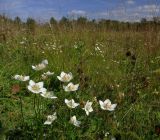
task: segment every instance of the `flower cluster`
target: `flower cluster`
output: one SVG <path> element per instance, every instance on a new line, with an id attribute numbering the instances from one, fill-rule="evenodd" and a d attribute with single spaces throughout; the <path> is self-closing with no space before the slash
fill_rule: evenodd
<path id="1" fill-rule="evenodd" d="M 62 82 L 67 83 L 68 82 L 70 82 L 70 83 L 68 83 L 68 85 L 67 86 L 63 86 L 63 88 L 66 92 L 70 92 L 73 91 L 71 92 L 78 90 L 79 84 L 75 84 L 75 86 L 72 82 L 69 81 L 71 81 L 73 78 L 73 76 L 71 72 L 67 74 L 68 73 L 62 72 L 61 72 L 60 76 L 57 76 L 58 79 Z"/>
<path id="2" fill-rule="evenodd" d="M 20 81 L 27 81 L 31 78 L 29 76 L 17 75 L 16 74 L 13 78 Z"/>
<path id="3" fill-rule="evenodd" d="M 37 83 L 32 80 L 30 80 L 29 83 L 29 85 L 27 87 L 29 91 L 35 94 L 40 94 L 42 97 L 51 99 L 55 99 L 58 98 L 54 95 L 53 91 L 46 91 L 48 90 L 44 87 L 44 83 L 42 81 Z M 63 88 L 65 92 L 74 92 L 78 90 L 79 86 L 79 84 L 74 84 L 71 82 L 69 82 L 73 79 L 73 75 L 71 72 L 67 73 L 66 73 L 62 71 L 61 73 L 57 78 L 60 82 L 67 83 L 66 85 L 63 85 Z M 112 104 L 110 100 L 108 99 L 107 99 L 104 101 L 99 100 L 99 104 L 101 109 L 103 110 L 114 111 L 117 105 L 118 104 Z M 64 102 L 67 106 L 68 108 L 73 109 L 78 108 L 76 107 L 80 106 L 80 103 L 76 103 L 74 99 L 65 99 Z M 94 111 L 92 107 L 93 103 L 88 100 L 85 104 L 83 108 L 82 108 L 85 112 L 88 117 L 90 115 L 88 114 Z M 55 112 L 54 111 L 53 115 L 49 115 L 48 114 L 47 119 L 44 123 L 45 125 L 49 125 L 52 124 L 53 121 L 57 119 L 57 113 Z M 37 71 L 44 69 L 48 64 L 48 60 L 43 60 L 41 63 L 35 66 L 32 66 L 33 69 Z M 80 127 L 81 121 L 78 121 L 75 115 L 71 117 L 69 122 L 72 124 L 77 127 Z M 16 75 L 15 74 L 14 79 L 21 81 L 26 81 L 30 79 L 31 78 L 28 76 Z M 55 73 L 53 72 L 48 71 L 48 72 L 43 73 L 42 76 L 51 76 Z"/>
<path id="4" fill-rule="evenodd" d="M 34 66 L 32 66 L 32 70 L 33 69 L 37 71 L 41 70 L 45 68 L 46 68 L 46 67 L 48 64 L 48 60 L 43 60 L 42 62 Z"/>

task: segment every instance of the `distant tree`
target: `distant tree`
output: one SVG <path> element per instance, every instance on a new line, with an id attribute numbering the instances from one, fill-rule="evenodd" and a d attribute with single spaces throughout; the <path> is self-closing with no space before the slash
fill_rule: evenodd
<path id="1" fill-rule="evenodd" d="M 91 22 L 93 23 L 96 23 L 96 20 L 94 19 L 93 18 Z"/>
<path id="2" fill-rule="evenodd" d="M 34 34 L 35 33 L 36 21 L 33 19 L 29 17 L 28 19 L 27 17 L 26 25 L 27 23 L 28 30 L 29 32 Z"/>
<path id="3" fill-rule="evenodd" d="M 146 18 L 142 18 L 141 21 L 141 23 L 147 23 L 147 19 Z"/>
<path id="4" fill-rule="evenodd" d="M 153 17 L 153 22 L 156 23 L 160 23 L 160 17 Z"/>
<path id="5" fill-rule="evenodd" d="M 69 24 L 69 19 L 65 17 L 62 17 L 60 21 L 60 24 Z"/>
<path id="6" fill-rule="evenodd" d="M 57 24 L 57 22 L 55 18 L 53 17 L 51 17 L 50 20 L 50 24 L 55 25 Z"/>
<path id="7" fill-rule="evenodd" d="M 16 16 L 18 17 L 15 17 L 14 22 L 19 25 L 22 23 L 20 17 Z"/>
<path id="8" fill-rule="evenodd" d="M 86 17 L 79 17 L 77 20 L 78 23 L 83 24 L 87 23 L 87 21 L 88 21 Z"/>

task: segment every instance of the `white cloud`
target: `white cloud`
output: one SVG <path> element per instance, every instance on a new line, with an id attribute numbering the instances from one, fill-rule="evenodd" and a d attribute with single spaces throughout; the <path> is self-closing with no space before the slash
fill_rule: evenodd
<path id="1" fill-rule="evenodd" d="M 101 12 L 97 15 L 107 17 L 109 16 L 109 12 L 108 11 L 106 12 Z"/>
<path id="2" fill-rule="evenodd" d="M 160 10 L 160 5 L 157 5 L 153 4 L 151 5 L 145 5 L 137 7 L 137 9 L 134 9 L 140 12 L 159 12 Z"/>
<path id="3" fill-rule="evenodd" d="M 117 8 L 115 9 L 106 11 L 98 13 L 97 15 L 99 15 L 99 17 L 108 18 L 114 19 L 112 18 L 116 19 L 119 18 L 117 19 L 124 17 L 126 15 L 125 8 Z"/>
<path id="4" fill-rule="evenodd" d="M 0 9 L 5 10 L 11 10 L 16 9 L 20 7 L 22 7 L 23 1 L 24 0 L 18 0 L 14 1 L 5 1 L 4 3 L 0 2 Z"/>
<path id="5" fill-rule="evenodd" d="M 156 5 L 152 4 L 150 5 L 134 6 L 126 8 L 121 7 L 117 8 L 117 7 L 111 10 L 100 12 L 96 14 L 100 16 L 99 17 L 110 19 L 112 19 L 124 21 L 140 21 L 142 17 L 143 18 L 152 19 L 153 17 L 159 15 L 160 17 L 160 5 Z"/>
<path id="6" fill-rule="evenodd" d="M 129 0 L 125 3 L 132 5 L 136 2 L 133 0 Z"/>
<path id="7" fill-rule="evenodd" d="M 73 10 L 69 12 L 68 11 L 68 15 L 72 17 L 82 17 L 80 16 L 86 17 L 87 16 L 87 12 L 83 10 Z"/>
<path id="8" fill-rule="evenodd" d="M 98 18 L 96 19 L 103 18 L 116 20 L 135 21 L 140 20 L 142 17 L 150 19 L 155 16 L 160 16 L 160 3 L 159 5 L 153 4 L 139 5 L 139 6 L 135 4 L 136 0 L 125 0 L 124 2 L 125 4 L 123 8 L 123 4 L 117 4 L 115 8 L 114 5 L 108 6 L 108 10 L 103 10 L 104 8 L 99 11 L 95 11 L 97 10 L 95 9 L 91 12 L 89 8 L 86 12 L 82 9 L 74 9 L 68 12 L 67 15 L 71 18 L 75 18 L 75 19 L 79 17 Z M 50 1 L 52 0 L 46 0 L 38 2 L 38 5 L 42 6 L 42 7 L 38 8 L 34 5 L 37 3 L 31 0 L 25 1 L 27 0 L 12 0 L 14 1 L 9 0 L 5 0 L 5 2 L 0 1 L 0 13 L 4 13 L 12 17 L 19 16 L 24 19 L 28 17 L 29 16 L 33 17 L 37 19 L 45 20 L 49 20 L 50 17 L 53 16 L 57 19 L 60 19 L 62 15 L 63 11 L 62 12 L 52 7 L 53 2 Z M 106 0 L 97 0 L 97 2 L 101 2 L 101 4 L 106 4 Z M 50 6 L 46 8 L 47 7 L 43 7 L 44 4 L 45 6 L 45 3 L 49 3 Z M 67 14 L 63 15 L 66 16 L 66 15 Z"/>

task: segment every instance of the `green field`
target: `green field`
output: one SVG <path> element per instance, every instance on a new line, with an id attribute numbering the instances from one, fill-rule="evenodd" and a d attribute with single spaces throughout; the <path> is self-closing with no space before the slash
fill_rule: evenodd
<path id="1" fill-rule="evenodd" d="M 0 139 L 15 140 L 79 140 L 83 139 L 92 140 L 109 140 L 115 138 L 118 140 L 160 140 L 160 46 L 160 26 L 148 23 L 147 25 L 140 24 L 139 30 L 136 30 L 134 25 L 127 24 L 131 26 L 129 29 L 125 23 L 116 23 L 112 28 L 102 23 L 99 25 L 92 23 L 78 24 L 74 22 L 64 23 L 56 25 L 48 25 L 50 24 L 28 26 L 25 24 L 18 24 L 1 17 L 1 23 L 0 58 Z M 38 94 L 34 94 L 27 89 L 29 82 L 22 82 L 14 79 L 13 76 L 17 74 L 24 75 L 29 75 L 31 80 L 38 82 L 43 81 L 45 88 L 49 91 L 53 91 L 58 98 L 56 99 L 47 99 Z M 73 75 L 72 83 L 81 85 L 76 92 L 64 92 L 63 87 L 64 83 L 60 82 L 57 77 L 63 71 L 67 73 L 71 72 Z M 99 100 L 103 100 L 110 99 L 112 103 L 118 104 L 114 111 L 102 110 L 99 104 Z M 38 64 L 45 59 L 49 60 L 46 68 L 40 71 L 36 71 L 32 69 L 32 65 Z M 66 99 L 73 99 L 81 105 L 73 109 L 68 108 L 64 101 Z M 88 100 L 92 103 L 93 110 L 88 117 L 83 109 L 85 104 Z M 55 111 L 57 114 L 57 119 L 50 125 L 44 125 L 48 115 L 52 115 Z M 81 121 L 80 127 L 75 126 L 69 122 L 70 117 L 75 115 L 79 121 Z M 53 76 L 49 76 L 45 79 L 40 76 L 47 71 L 55 72 Z"/>

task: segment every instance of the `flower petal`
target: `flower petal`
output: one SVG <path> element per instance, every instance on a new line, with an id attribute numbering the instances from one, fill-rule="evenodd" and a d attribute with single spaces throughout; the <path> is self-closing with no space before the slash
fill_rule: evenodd
<path id="1" fill-rule="evenodd" d="M 40 92 L 42 93 L 46 93 L 47 89 L 45 88 L 41 88 Z"/>
<path id="2" fill-rule="evenodd" d="M 43 82 L 40 82 L 36 83 L 40 88 L 43 88 L 44 83 Z"/>
<path id="3" fill-rule="evenodd" d="M 65 99 L 65 103 L 68 104 L 69 102 L 69 100 L 67 99 Z"/>
<path id="4" fill-rule="evenodd" d="M 118 104 L 112 104 L 110 109 L 108 110 L 113 111 L 114 110 L 117 105 Z"/>
<path id="5" fill-rule="evenodd" d="M 62 71 L 60 75 L 60 77 L 64 77 L 66 74 L 66 73 Z"/>
<path id="6" fill-rule="evenodd" d="M 107 98 L 104 102 L 104 104 L 106 104 L 111 105 L 111 101 L 108 99 Z"/>
<path id="7" fill-rule="evenodd" d="M 29 84 L 31 86 L 35 85 L 35 83 L 32 79 L 31 81 L 30 79 Z"/>
<path id="8" fill-rule="evenodd" d="M 56 77 L 61 81 L 62 81 L 62 78 L 59 76 Z"/>

